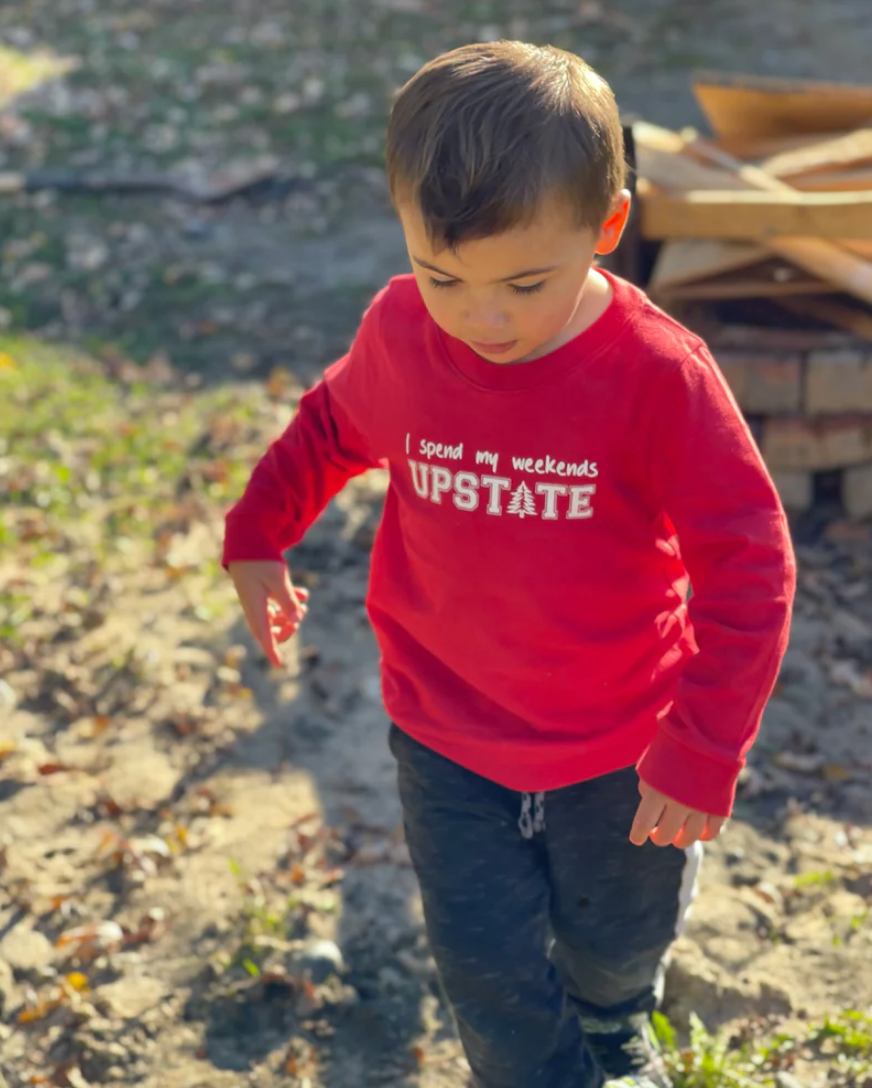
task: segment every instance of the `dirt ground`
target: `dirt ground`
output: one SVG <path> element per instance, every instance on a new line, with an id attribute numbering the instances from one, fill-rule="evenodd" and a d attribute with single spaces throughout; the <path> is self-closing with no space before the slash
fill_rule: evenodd
<path id="1" fill-rule="evenodd" d="M 405 261 L 377 163 L 389 90 L 438 49 L 477 37 L 522 36 L 572 46 L 609 75 L 625 109 L 673 126 L 700 122 L 689 89 L 689 69 L 702 67 L 857 80 L 867 78 L 872 29 L 863 0 L 725 0 L 709 7 L 686 0 L 549 3 L 436 3 L 429 0 L 145 3 L 134 14 L 122 0 L 33 0 L 0 11 L 0 169 L 177 170 L 187 179 L 209 177 L 230 164 L 267 163 L 272 178 L 233 202 L 208 207 L 162 196 L 41 192 L 0 198 L 0 480 L 5 492 L 0 551 L 0 1085 L 143 1085 L 147 1088 L 255 1086 L 462 1088 L 466 1071 L 436 983 L 401 833 L 374 647 L 363 608 L 369 548 L 385 484 L 378 474 L 349 486 L 291 557 L 294 575 L 313 590 L 312 613 L 282 672 L 266 668 L 248 636 L 218 563 L 222 514 L 266 440 L 285 423 L 300 392 L 347 343 L 364 300 Z M 852 1059 L 872 1051 L 872 1040 L 838 1016 L 872 1010 L 872 541 L 868 526 L 802 526 L 799 595 L 790 650 L 726 835 L 710 848 L 701 891 L 669 972 L 665 1012 L 683 1030 L 692 1014 L 757 1047 L 757 1084 L 862 1086 L 868 1074 Z M 68 75 L 17 98 L 40 48 L 79 63 Z M 715 1074 L 687 1088 L 727 1088 Z M 63 353 L 76 343 L 89 361 Z"/>

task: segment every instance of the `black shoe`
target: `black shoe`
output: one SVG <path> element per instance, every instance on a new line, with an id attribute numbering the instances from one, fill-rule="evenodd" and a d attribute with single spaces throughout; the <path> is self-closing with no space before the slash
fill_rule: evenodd
<path id="1" fill-rule="evenodd" d="M 648 1017 L 633 1017 L 625 1020 L 609 1021 L 581 1019 L 586 1041 L 593 1055 L 609 1079 L 605 1088 L 674 1088 L 655 1038 L 653 1030 Z"/>

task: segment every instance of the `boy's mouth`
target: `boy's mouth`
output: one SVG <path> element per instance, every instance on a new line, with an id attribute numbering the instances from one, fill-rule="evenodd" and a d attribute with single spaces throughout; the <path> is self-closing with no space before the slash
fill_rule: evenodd
<path id="1" fill-rule="evenodd" d="M 470 341 L 470 345 L 480 354 L 493 354 L 495 355 L 508 353 L 518 344 L 517 340 L 495 343 L 487 343 L 475 341 Z"/>

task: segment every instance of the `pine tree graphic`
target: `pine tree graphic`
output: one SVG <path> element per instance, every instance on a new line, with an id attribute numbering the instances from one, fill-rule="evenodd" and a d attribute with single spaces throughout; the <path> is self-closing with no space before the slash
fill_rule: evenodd
<path id="1" fill-rule="evenodd" d="M 508 508 L 508 513 L 517 515 L 522 518 L 529 516 L 537 516 L 533 495 L 525 483 L 521 482 L 519 486 L 512 494 Z"/>

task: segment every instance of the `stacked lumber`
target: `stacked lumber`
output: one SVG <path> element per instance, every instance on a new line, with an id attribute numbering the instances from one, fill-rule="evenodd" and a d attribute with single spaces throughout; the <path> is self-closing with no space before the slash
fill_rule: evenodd
<path id="1" fill-rule="evenodd" d="M 693 89 L 714 135 L 708 139 L 691 130 L 677 132 L 642 122 L 632 124 L 640 237 L 660 244 L 647 289 L 653 299 L 668 309 L 734 300 L 763 300 L 784 315 L 784 329 L 743 330 L 743 346 L 717 355 L 741 407 L 754 420 L 762 451 L 789 507 L 806 508 L 812 504 L 816 473 L 842 473 L 842 496 L 849 515 L 872 516 L 872 88 L 760 78 L 701 77 Z M 796 328 L 809 320 L 827 333 Z"/>

